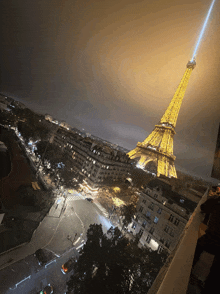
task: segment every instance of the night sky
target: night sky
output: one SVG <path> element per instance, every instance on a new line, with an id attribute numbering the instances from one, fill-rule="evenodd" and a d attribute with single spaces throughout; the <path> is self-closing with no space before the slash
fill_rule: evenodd
<path id="1" fill-rule="evenodd" d="M 1 69 L 0 92 L 24 102 L 27 106 L 38 112 L 47 113 L 60 120 L 64 120 L 74 126 L 131 150 L 149 135 L 162 116 L 174 94 L 183 75 L 188 61 L 191 57 L 200 31 L 211 2 L 207 0 L 157 0 L 153 1 L 123 0 L 78 1 L 70 0 L 0 0 L 0 34 L 1 38 L 0 55 Z M 219 73 L 220 65 L 220 34 L 219 21 L 220 1 L 217 0 L 215 4 L 197 55 L 197 65 L 193 72 L 179 113 L 174 140 L 174 153 L 177 157 L 176 166 L 203 176 L 210 176 L 213 161 L 219 123 L 220 103 Z"/>

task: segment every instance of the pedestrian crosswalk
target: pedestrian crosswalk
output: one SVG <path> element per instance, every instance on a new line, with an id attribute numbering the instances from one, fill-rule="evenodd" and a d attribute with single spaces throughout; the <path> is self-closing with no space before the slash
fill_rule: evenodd
<path id="1" fill-rule="evenodd" d="M 83 196 L 78 194 L 75 195 L 69 194 L 67 196 L 68 201 L 69 200 L 82 200 L 86 198 L 86 197 Z"/>
<path id="2" fill-rule="evenodd" d="M 109 215 L 106 209 L 98 202 L 94 202 L 95 206 L 96 205 L 106 218 L 110 217 L 109 216 Z"/>

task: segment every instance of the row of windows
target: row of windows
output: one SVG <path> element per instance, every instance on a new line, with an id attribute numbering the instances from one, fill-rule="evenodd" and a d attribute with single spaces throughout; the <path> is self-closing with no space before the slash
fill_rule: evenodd
<path id="1" fill-rule="evenodd" d="M 171 241 L 170 240 L 166 240 L 165 242 L 164 238 L 160 238 L 160 242 L 166 246 L 168 248 L 170 247 L 171 243 Z M 152 238 L 151 237 L 152 234 L 154 233 L 154 228 L 152 227 L 149 232 L 151 235 L 148 235 L 146 239 L 146 242 L 149 244 Z M 139 234 L 138 232 L 140 239 L 143 234 L 143 229 L 140 229 Z M 136 223 L 133 223 L 132 228 L 135 229 L 136 225 Z M 160 244 L 159 248 L 160 246 L 160 252 L 161 252 L 163 248 Z"/>
<path id="2" fill-rule="evenodd" d="M 153 198 L 154 197 L 156 200 L 158 198 L 158 194 L 154 194 Z M 180 200 L 180 204 L 181 202 L 183 204 L 185 200 L 181 198 Z M 148 190 L 145 192 L 150 196 L 151 196 L 150 193 L 150 191 Z M 146 200 L 143 200 L 143 203 L 146 203 Z M 168 200 L 168 202 L 171 201 L 173 204 L 173 201 L 171 200 Z"/>
<path id="3" fill-rule="evenodd" d="M 175 223 L 173 224 L 177 226 L 178 226 L 180 221 L 177 217 L 176 219 L 175 216 L 171 214 L 168 220 L 171 222 Z M 174 219 L 175 217 L 175 221 Z M 173 221 L 174 221 L 175 222 L 173 222 Z"/>
<path id="4" fill-rule="evenodd" d="M 165 245 L 168 249 L 170 247 L 171 243 L 170 239 L 169 241 L 168 239 L 165 243 Z M 148 235 L 146 239 L 146 242 L 149 244 L 151 240 L 152 239 L 150 235 Z M 158 249 L 159 252 L 160 250 L 159 254 L 162 250 L 164 248 L 160 245 Z M 162 243 L 164 243 L 164 238 L 163 241 Z"/>
<path id="5" fill-rule="evenodd" d="M 169 220 L 169 221 L 174 223 L 174 225 L 178 226 L 180 222 L 181 221 L 177 218 L 175 218 L 175 216 L 171 214 L 168 220 Z M 154 203 L 152 203 L 147 207 L 151 210 L 154 211 Z M 157 213 L 160 214 L 162 213 L 162 208 L 158 208 Z M 143 208 L 142 205 L 139 209 L 139 212 L 143 212 Z M 148 211 L 146 215 L 148 217 L 150 217 L 151 213 Z"/>
<path id="6" fill-rule="evenodd" d="M 170 236 L 174 237 L 174 230 L 170 227 L 167 225 L 166 226 L 164 229 L 164 231 L 170 235 Z"/>
<path id="7" fill-rule="evenodd" d="M 157 213 L 160 214 L 162 213 L 162 208 L 158 208 Z M 146 214 L 146 216 L 150 217 L 151 213 L 151 212 L 148 211 Z M 142 205 L 139 209 L 139 212 L 143 212 L 143 208 Z M 152 206 L 153 202 L 148 208 L 152 210 L 153 211 L 152 207 L 154 206 Z"/>

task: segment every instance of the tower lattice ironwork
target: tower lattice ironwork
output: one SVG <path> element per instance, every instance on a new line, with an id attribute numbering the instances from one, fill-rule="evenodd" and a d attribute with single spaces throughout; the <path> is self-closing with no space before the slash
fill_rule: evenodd
<path id="1" fill-rule="evenodd" d="M 137 147 L 129 152 L 128 154 L 131 159 L 137 159 L 137 166 L 155 173 L 158 175 L 156 176 L 164 175 L 168 177 L 177 177 L 176 170 L 174 164 L 175 158 L 176 158 L 173 154 L 173 141 L 177 119 L 181 105 L 187 86 L 189 79 L 193 69 L 195 68 L 196 64 L 195 60 L 192 60 L 187 63 L 187 67 L 182 79 L 167 109 L 161 119 L 159 123 L 155 127 L 151 134 L 142 142 L 137 142 Z"/>

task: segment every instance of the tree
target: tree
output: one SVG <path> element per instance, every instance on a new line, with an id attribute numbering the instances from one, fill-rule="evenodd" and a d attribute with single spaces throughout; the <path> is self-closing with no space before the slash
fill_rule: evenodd
<path id="1" fill-rule="evenodd" d="M 9 125 L 14 126 L 15 124 L 15 118 L 12 113 L 4 110 L 2 112 L 0 109 L 0 124 L 5 125 Z"/>
<path id="2" fill-rule="evenodd" d="M 33 119 L 31 121 L 25 122 L 19 121 L 17 125 L 19 131 L 24 139 L 26 143 L 28 143 L 30 139 L 37 140 L 48 140 L 49 130 L 42 126 L 39 122 Z"/>
<path id="3" fill-rule="evenodd" d="M 131 223 L 135 213 L 136 213 L 136 207 L 132 202 L 131 204 L 125 205 L 124 204 L 121 208 L 121 214 L 124 218 L 123 219 L 123 228 L 129 226 L 127 225 Z"/>
<path id="4" fill-rule="evenodd" d="M 44 163 L 45 165 L 48 160 L 51 165 L 51 169 L 54 170 L 54 174 L 51 172 L 52 175 L 58 175 L 62 180 L 63 185 L 64 185 L 68 188 L 77 188 L 79 185 L 80 181 L 78 180 L 77 182 L 73 182 L 73 178 L 76 178 L 76 173 L 73 169 L 74 162 L 72 158 L 56 144 L 47 142 L 45 141 L 39 141 L 36 145 L 37 149 L 35 150 L 35 154 L 40 156 L 43 161 L 43 165 Z"/>
<path id="5" fill-rule="evenodd" d="M 17 125 L 18 130 L 23 138 L 26 144 L 28 143 L 31 138 L 33 138 L 34 133 L 33 132 L 32 128 L 27 124 L 23 122 L 19 121 Z"/>
<path id="6" fill-rule="evenodd" d="M 35 153 L 36 155 L 40 155 L 41 159 L 43 159 L 43 164 L 47 163 L 44 161 L 49 161 L 53 169 L 57 168 L 59 164 L 63 163 L 63 165 L 66 165 L 62 162 L 66 159 L 65 158 L 61 148 L 55 144 L 45 141 L 39 141 L 38 143 L 37 141 Z"/>
<path id="7" fill-rule="evenodd" d="M 65 168 L 60 170 L 59 174 L 62 179 L 63 183 L 63 185 L 67 188 L 72 188 L 77 189 L 79 188 L 79 184 L 82 182 L 79 178 L 75 171 L 74 172 L 71 166 L 71 168 L 67 168 L 69 167 L 65 165 Z M 77 178 L 77 182 L 72 179 L 76 178 L 75 179 Z"/>
<path id="8" fill-rule="evenodd" d="M 82 294 L 89 294 L 98 293 L 114 294 L 112 293 L 127 294 L 146 293 L 163 264 L 166 254 L 159 254 L 156 252 L 152 252 L 146 248 L 138 248 L 138 239 L 130 241 L 124 236 L 118 228 L 110 228 L 106 234 L 103 234 L 102 227 L 103 226 L 95 224 L 90 226 L 87 232 L 87 241 L 80 253 L 79 259 L 74 265 L 74 274 L 72 275 L 67 283 L 68 289 L 67 293 Z"/>

